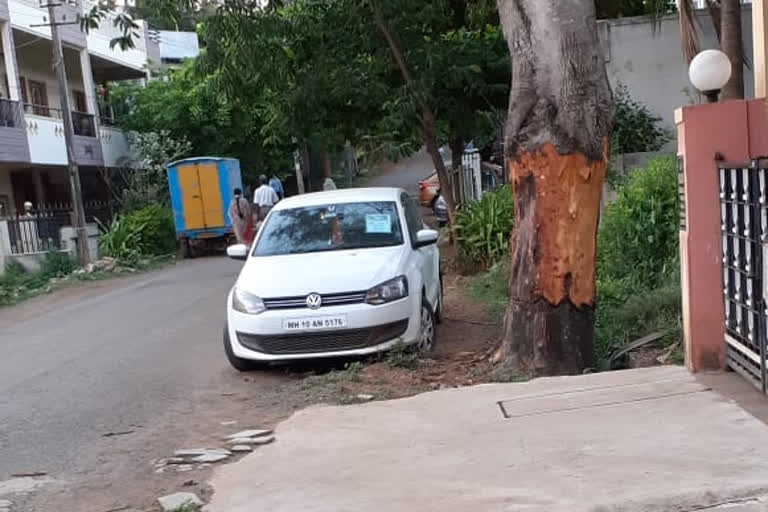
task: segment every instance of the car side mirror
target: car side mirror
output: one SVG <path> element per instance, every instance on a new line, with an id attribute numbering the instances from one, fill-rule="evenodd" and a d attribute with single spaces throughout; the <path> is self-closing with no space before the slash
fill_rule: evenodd
<path id="1" fill-rule="evenodd" d="M 248 253 L 248 247 L 244 244 L 238 244 L 227 247 L 227 254 L 229 258 L 236 260 L 246 260 Z"/>
<path id="2" fill-rule="evenodd" d="M 439 235 L 437 231 L 430 229 L 423 229 L 418 231 L 416 237 L 415 248 L 419 248 L 437 243 Z"/>

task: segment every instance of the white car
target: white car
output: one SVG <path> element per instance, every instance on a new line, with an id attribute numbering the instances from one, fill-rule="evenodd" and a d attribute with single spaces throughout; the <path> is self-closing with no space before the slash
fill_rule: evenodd
<path id="1" fill-rule="evenodd" d="M 227 323 L 223 333 L 227 357 L 234 368 L 243 371 L 266 366 L 270 363 L 304 359 L 359 356 L 385 351 L 400 342 L 415 345 L 423 351 L 430 351 L 435 345 L 435 322 L 439 321 L 442 308 L 442 287 L 439 268 L 438 233 L 425 227 L 415 201 L 403 190 L 394 188 L 356 188 L 295 196 L 279 202 L 268 215 L 252 246 L 232 245 L 226 250 L 231 258 L 245 260 L 245 264 L 227 299 Z"/>

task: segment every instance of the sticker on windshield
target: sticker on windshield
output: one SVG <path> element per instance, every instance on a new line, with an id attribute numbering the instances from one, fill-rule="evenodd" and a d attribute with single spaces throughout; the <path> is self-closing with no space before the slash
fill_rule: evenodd
<path id="1" fill-rule="evenodd" d="M 383 233 L 388 234 L 392 232 L 391 217 L 389 214 L 366 214 L 366 233 Z"/>
<path id="2" fill-rule="evenodd" d="M 329 205 L 324 213 L 321 213 L 321 220 L 331 219 L 337 217 L 336 209 L 336 205 Z"/>

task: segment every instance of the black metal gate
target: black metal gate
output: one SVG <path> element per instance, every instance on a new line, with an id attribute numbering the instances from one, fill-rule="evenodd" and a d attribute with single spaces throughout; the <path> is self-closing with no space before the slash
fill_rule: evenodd
<path id="1" fill-rule="evenodd" d="M 767 385 L 766 372 L 766 303 L 764 290 L 765 262 L 768 263 L 768 258 L 764 256 L 768 226 L 768 189 L 767 185 L 768 169 L 759 159 L 745 165 L 734 165 L 718 162 L 719 173 L 723 293 L 724 291 L 726 357 L 728 366 L 765 393 Z"/>

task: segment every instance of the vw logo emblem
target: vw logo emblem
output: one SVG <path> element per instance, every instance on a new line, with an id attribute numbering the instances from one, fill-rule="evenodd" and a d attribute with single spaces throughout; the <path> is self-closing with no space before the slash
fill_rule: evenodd
<path id="1" fill-rule="evenodd" d="M 312 293 L 307 296 L 306 300 L 306 304 L 308 308 L 313 309 L 317 309 L 321 307 L 322 303 L 322 297 L 316 293 Z"/>

